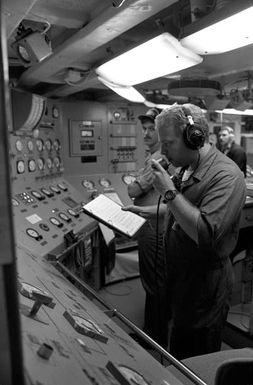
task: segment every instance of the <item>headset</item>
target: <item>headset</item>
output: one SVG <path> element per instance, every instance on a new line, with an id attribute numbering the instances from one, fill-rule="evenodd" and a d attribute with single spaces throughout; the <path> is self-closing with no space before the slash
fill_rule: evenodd
<path id="1" fill-rule="evenodd" d="M 189 148 L 193 150 L 197 150 L 204 146 L 205 138 L 205 134 L 202 128 L 199 124 L 195 124 L 191 114 L 186 108 L 182 106 L 182 109 L 188 121 L 185 128 L 184 129 L 183 134 L 183 138 L 185 145 Z"/>

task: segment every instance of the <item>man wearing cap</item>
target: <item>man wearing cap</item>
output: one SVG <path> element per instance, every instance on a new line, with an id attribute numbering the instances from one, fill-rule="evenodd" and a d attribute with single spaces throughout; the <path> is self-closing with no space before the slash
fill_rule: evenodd
<path id="1" fill-rule="evenodd" d="M 149 218 L 138 234 L 138 243 L 139 265 L 141 281 L 146 294 L 145 303 L 144 326 L 143 331 L 163 347 L 166 348 L 168 344 L 168 328 L 169 308 L 166 292 L 166 275 L 165 260 L 163 252 L 163 225 L 164 219 L 162 215 L 156 215 L 156 209 L 159 199 L 159 195 L 152 185 L 153 179 L 153 172 L 151 166 L 151 159 L 157 159 L 161 158 L 160 145 L 157 132 L 154 121 L 156 117 L 160 112 L 157 108 L 151 108 L 145 114 L 138 117 L 142 125 L 144 143 L 147 147 L 149 153 L 145 160 L 145 167 L 139 170 L 135 181 L 128 186 L 128 194 L 134 201 L 134 206 L 129 207 L 131 211 L 135 211 L 140 215 L 145 216 L 145 211 L 148 207 L 156 205 L 154 218 Z M 161 204 L 159 214 L 162 211 Z"/>

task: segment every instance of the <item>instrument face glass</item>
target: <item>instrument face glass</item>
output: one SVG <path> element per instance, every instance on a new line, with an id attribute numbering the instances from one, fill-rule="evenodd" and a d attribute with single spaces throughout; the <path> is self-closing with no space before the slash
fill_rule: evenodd
<path id="1" fill-rule="evenodd" d="M 16 150 L 20 152 L 22 151 L 23 147 L 22 141 L 18 139 L 15 144 Z"/>
<path id="2" fill-rule="evenodd" d="M 125 184 L 128 185 L 134 182 L 136 178 L 134 175 L 128 174 L 126 174 L 122 176 L 122 179 Z"/>
<path id="3" fill-rule="evenodd" d="M 49 139 L 47 139 L 45 143 L 45 148 L 46 146 L 47 151 L 51 151 L 52 149 L 52 141 Z"/>
<path id="4" fill-rule="evenodd" d="M 35 160 L 32 159 L 28 161 L 28 170 L 32 172 L 34 172 L 36 169 L 36 164 Z"/>
<path id="5" fill-rule="evenodd" d="M 52 114 L 53 118 L 57 119 L 59 116 L 59 111 L 57 107 L 55 106 L 53 106 L 52 110 Z"/>
<path id="6" fill-rule="evenodd" d="M 39 170 L 43 170 L 45 166 L 45 162 L 43 158 L 38 158 L 37 163 Z"/>
<path id="7" fill-rule="evenodd" d="M 50 222 L 56 226 L 59 226 L 60 225 L 60 221 L 56 218 L 52 217 L 50 218 Z"/>
<path id="8" fill-rule="evenodd" d="M 29 236 L 36 239 L 37 238 L 39 237 L 39 233 L 35 230 L 31 228 L 28 228 L 26 231 Z"/>
<path id="9" fill-rule="evenodd" d="M 18 206 L 19 204 L 19 202 L 14 198 L 12 198 L 12 205 L 14 206 Z"/>
<path id="10" fill-rule="evenodd" d="M 43 150 L 44 144 L 42 140 L 41 139 L 37 139 L 36 142 L 36 146 L 38 151 L 41 152 Z"/>
<path id="11" fill-rule="evenodd" d="M 25 164 L 23 160 L 21 160 L 17 162 L 17 171 L 19 174 L 24 173 L 25 169 Z"/>
<path id="12" fill-rule="evenodd" d="M 32 141 L 30 139 L 27 143 L 27 147 L 30 152 L 32 152 L 34 148 L 34 145 Z"/>
<path id="13" fill-rule="evenodd" d="M 110 180 L 105 178 L 101 178 L 99 181 L 99 184 L 103 187 L 107 188 L 111 186 L 111 184 Z"/>
<path id="14" fill-rule="evenodd" d="M 85 178 L 82 182 L 83 187 L 85 187 L 87 189 L 93 189 L 95 186 L 94 182 L 90 180 L 86 179 Z"/>

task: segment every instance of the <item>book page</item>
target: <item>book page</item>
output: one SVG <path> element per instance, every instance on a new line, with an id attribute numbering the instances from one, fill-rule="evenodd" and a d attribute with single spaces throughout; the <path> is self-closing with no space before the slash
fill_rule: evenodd
<path id="1" fill-rule="evenodd" d="M 146 221 L 145 219 L 132 212 L 122 210 L 120 205 L 103 194 L 101 194 L 83 207 L 84 211 L 88 214 L 90 214 L 100 220 L 104 223 L 108 225 L 130 237 L 134 235 Z"/>

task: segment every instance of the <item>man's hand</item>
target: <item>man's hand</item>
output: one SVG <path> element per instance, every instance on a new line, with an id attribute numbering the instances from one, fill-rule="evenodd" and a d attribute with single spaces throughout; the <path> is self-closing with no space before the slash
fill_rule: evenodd
<path id="1" fill-rule="evenodd" d="M 167 190 L 173 190 L 175 189 L 175 185 L 172 181 L 171 177 L 166 171 L 159 163 L 159 162 L 153 159 L 152 160 L 152 166 L 154 177 L 153 185 L 160 194 L 160 195 L 164 195 Z"/>

